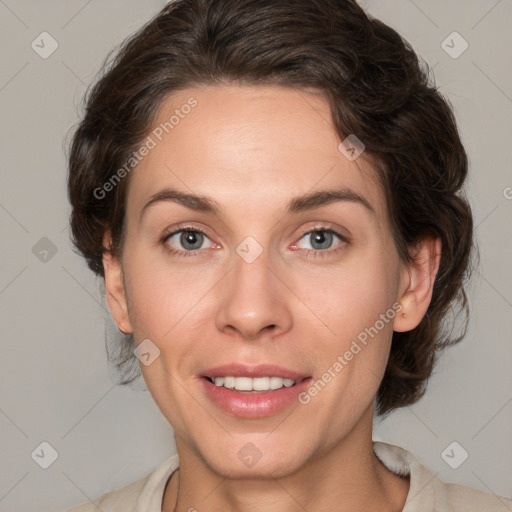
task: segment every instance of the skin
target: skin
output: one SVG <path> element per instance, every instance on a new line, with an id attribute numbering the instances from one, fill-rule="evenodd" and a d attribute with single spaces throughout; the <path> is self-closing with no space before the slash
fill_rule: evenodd
<path id="1" fill-rule="evenodd" d="M 341 141 L 333 127 L 328 102 L 318 93 L 273 85 L 228 85 L 178 91 L 163 101 L 154 126 L 165 121 L 193 95 L 198 104 L 133 170 L 127 196 L 126 236 L 122 262 L 106 252 L 103 260 L 108 304 L 119 329 L 133 333 L 137 344 L 149 337 L 161 353 L 149 366 L 141 364 L 144 380 L 159 409 L 173 428 L 181 466 L 167 482 L 162 511 L 288 511 L 402 511 L 409 488 L 409 479 L 392 474 L 375 456 L 371 447 L 374 400 L 386 366 L 393 331 L 408 331 L 419 324 L 430 302 L 441 251 L 439 239 L 427 238 L 415 249 L 415 261 L 407 265 L 400 261 L 393 241 L 383 193 L 364 155 L 351 162 L 337 149 Z M 272 363 L 318 378 L 348 350 L 358 334 L 374 324 L 395 303 L 402 309 L 306 406 L 298 403 L 280 414 L 260 419 L 245 419 L 229 415 L 207 399 L 198 381 L 198 371 L 227 363 Z M 366 199 L 374 209 L 374 214 L 357 201 L 339 201 L 311 210 L 285 215 L 284 207 L 292 197 L 339 187 L 351 188 Z M 198 212 L 171 201 L 160 201 L 148 208 L 140 221 L 141 211 L 152 195 L 169 185 L 184 192 L 209 196 L 220 204 L 220 215 Z M 162 242 L 162 236 L 185 223 L 206 233 L 200 250 L 183 258 L 168 251 L 191 252 L 190 245 L 181 245 L 179 235 Z M 264 250 L 250 265 L 236 253 L 236 247 L 248 236 L 252 236 Z M 334 229 L 349 241 L 336 238 L 319 248 L 313 236 L 300 233 L 317 227 Z M 236 453 L 249 441 L 263 454 L 251 469 L 241 463 Z M 107 230 L 103 243 L 108 247 L 111 237 Z"/>

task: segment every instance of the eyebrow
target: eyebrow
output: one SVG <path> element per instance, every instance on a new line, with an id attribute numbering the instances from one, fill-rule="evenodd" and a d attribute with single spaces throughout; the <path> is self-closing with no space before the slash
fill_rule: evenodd
<path id="1" fill-rule="evenodd" d="M 290 200 L 285 209 L 285 215 L 293 214 L 318 208 L 337 202 L 342 201 L 351 202 L 363 205 L 370 213 L 375 214 L 375 211 L 371 204 L 361 195 L 353 190 L 348 188 L 340 188 L 342 189 L 323 190 L 309 193 L 305 195 L 293 198 Z M 184 206 L 195 211 L 213 214 L 220 217 L 221 207 L 214 199 L 206 196 L 187 193 L 171 188 L 166 188 L 151 196 L 148 202 L 143 206 L 140 216 L 140 221 L 150 206 L 160 202 L 173 202 Z"/>

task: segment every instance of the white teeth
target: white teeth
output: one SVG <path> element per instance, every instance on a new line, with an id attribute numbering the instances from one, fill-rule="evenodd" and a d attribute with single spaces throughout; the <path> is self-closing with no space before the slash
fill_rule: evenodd
<path id="1" fill-rule="evenodd" d="M 283 387 L 284 381 L 282 378 L 276 377 L 270 377 L 269 382 L 270 389 L 274 390 Z"/>
<path id="2" fill-rule="evenodd" d="M 269 386 L 270 378 L 268 377 L 259 377 L 261 378 L 256 378 L 252 379 L 252 389 L 254 390 L 261 391 L 270 389 L 270 384 Z"/>
<path id="3" fill-rule="evenodd" d="M 235 378 L 235 389 L 239 391 L 251 391 L 252 389 L 252 379 L 248 377 L 239 377 Z"/>
<path id="4" fill-rule="evenodd" d="M 283 387 L 291 387 L 297 382 L 289 378 L 271 377 L 256 377 L 258 378 L 225 376 L 226 377 L 217 377 L 212 379 L 215 386 L 220 387 L 224 387 L 230 389 L 235 389 L 238 391 L 264 391 L 281 389 Z"/>
<path id="5" fill-rule="evenodd" d="M 224 380 L 224 387 L 228 388 L 229 389 L 233 389 L 235 386 L 235 378 L 233 377 L 225 377 Z"/>

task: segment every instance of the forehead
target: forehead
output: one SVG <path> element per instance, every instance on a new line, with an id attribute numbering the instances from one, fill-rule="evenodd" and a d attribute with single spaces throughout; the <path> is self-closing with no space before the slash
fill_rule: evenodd
<path id="1" fill-rule="evenodd" d="M 339 149 L 340 139 L 333 126 L 329 103 L 320 93 L 275 85 L 216 85 L 200 88 L 191 88 L 174 92 L 162 102 L 148 135 L 151 148 L 138 164 L 131 176 L 128 197 L 129 208 L 140 210 L 151 196 L 168 186 L 189 193 L 214 197 L 218 204 L 243 207 L 250 212 L 283 206 L 290 198 L 319 189 L 350 188 L 366 198 L 381 218 L 385 213 L 385 200 L 374 171 L 361 156 L 352 162 Z"/>

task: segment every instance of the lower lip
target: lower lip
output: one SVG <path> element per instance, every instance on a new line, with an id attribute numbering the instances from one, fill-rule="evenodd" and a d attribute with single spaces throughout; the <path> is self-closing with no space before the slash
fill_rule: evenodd
<path id="1" fill-rule="evenodd" d="M 293 386 L 271 391 L 250 392 L 238 391 L 225 388 L 221 386 L 217 386 L 202 376 L 200 379 L 205 390 L 206 394 L 211 401 L 226 412 L 234 416 L 246 418 L 257 418 L 271 416 L 281 413 L 293 404 L 298 402 L 298 395 L 307 388 L 312 378 L 307 378 Z"/>

